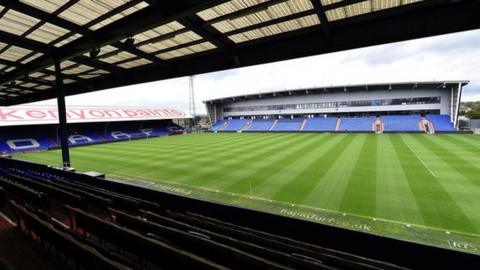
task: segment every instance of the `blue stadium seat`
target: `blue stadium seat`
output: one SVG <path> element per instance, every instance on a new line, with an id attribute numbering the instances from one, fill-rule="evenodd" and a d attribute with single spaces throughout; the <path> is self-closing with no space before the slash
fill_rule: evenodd
<path id="1" fill-rule="evenodd" d="M 273 128 L 272 131 L 300 131 L 301 126 L 303 121 L 303 119 L 299 118 L 290 119 L 288 118 L 281 118 L 283 119 L 279 119 L 276 124 Z"/>
<path id="2" fill-rule="evenodd" d="M 420 115 L 387 115 L 385 116 L 381 116 L 381 119 L 384 124 L 384 131 L 419 131 L 419 127 Z"/>
<path id="3" fill-rule="evenodd" d="M 211 131 L 215 131 L 219 129 L 225 124 L 226 120 L 222 119 L 218 120 L 210 129 Z"/>
<path id="4" fill-rule="evenodd" d="M 269 131 L 269 130 L 273 123 L 273 120 L 269 119 L 265 120 L 266 119 L 258 119 L 254 120 L 253 121 L 248 131 Z"/>
<path id="5" fill-rule="evenodd" d="M 372 131 L 372 125 L 376 118 L 377 117 L 361 117 L 359 118 L 342 118 L 340 123 L 340 127 L 339 131 Z"/>
<path id="6" fill-rule="evenodd" d="M 450 117 L 447 115 L 432 115 L 428 114 L 430 115 L 426 115 L 426 119 L 432 123 L 435 131 L 457 131 L 454 127 L 452 122 L 450 121 Z"/>
<path id="7" fill-rule="evenodd" d="M 303 131 L 335 131 L 336 127 L 337 119 L 336 117 L 329 117 L 325 118 L 315 117 L 316 118 L 311 118 L 307 119 L 307 121 L 304 127 Z"/>
<path id="8" fill-rule="evenodd" d="M 247 120 L 243 119 L 230 119 L 232 120 L 228 120 L 228 124 L 226 128 L 222 130 L 227 131 L 236 131 L 241 130 L 243 126 L 247 123 Z"/>

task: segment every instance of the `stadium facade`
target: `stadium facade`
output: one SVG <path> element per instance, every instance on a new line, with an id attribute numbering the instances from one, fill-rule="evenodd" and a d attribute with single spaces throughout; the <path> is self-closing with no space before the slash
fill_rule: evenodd
<path id="1" fill-rule="evenodd" d="M 213 125 L 212 130 L 217 131 L 333 131 L 343 132 L 347 131 L 382 132 L 449 132 L 456 131 L 458 127 L 459 106 L 463 88 L 469 81 L 429 81 L 427 82 L 411 82 L 334 86 L 286 90 L 216 99 L 205 101 L 206 108 Z"/>

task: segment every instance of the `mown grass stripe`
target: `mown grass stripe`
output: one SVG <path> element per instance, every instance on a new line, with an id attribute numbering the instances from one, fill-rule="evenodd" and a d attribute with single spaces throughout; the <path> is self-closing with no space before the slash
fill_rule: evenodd
<path id="1" fill-rule="evenodd" d="M 315 186 L 306 198 L 301 203 L 302 205 L 313 204 L 318 204 L 320 208 L 331 209 L 339 209 L 343 195 L 348 185 L 348 180 L 351 176 L 354 168 L 354 164 L 358 159 L 362 146 L 366 140 L 367 134 L 356 134 L 353 138 L 351 143 L 338 157 L 334 162 L 318 180 Z"/>
<path id="2" fill-rule="evenodd" d="M 396 134 L 391 137 L 394 148 L 406 175 L 412 192 L 419 207 L 419 211 L 422 215 L 424 221 L 427 226 L 438 228 L 444 228 L 449 230 L 462 231 L 473 233 L 478 233 L 474 226 L 449 194 L 428 170 L 410 149 L 400 135 Z"/>
<path id="3" fill-rule="evenodd" d="M 415 136 L 414 138 L 425 146 L 437 156 L 441 158 L 446 164 L 463 176 L 474 185 L 480 187 L 480 168 L 472 165 L 469 160 L 466 160 L 459 156 L 454 152 L 447 149 L 435 141 L 430 138 L 426 138 L 425 136 Z"/>
<path id="4" fill-rule="evenodd" d="M 268 142 L 271 143 L 266 147 L 255 147 L 255 150 L 251 150 L 239 157 L 233 160 L 231 160 L 229 165 L 224 166 L 220 169 L 215 170 L 206 174 L 202 174 L 194 177 L 196 178 L 192 181 L 188 182 L 189 184 L 200 185 L 204 185 L 213 181 L 232 181 L 229 178 L 229 173 L 236 170 L 241 170 L 248 169 L 251 163 L 257 160 L 261 160 L 266 157 L 270 155 L 275 155 L 277 151 L 281 149 L 304 139 L 304 136 L 295 136 L 295 134 L 289 134 L 282 136 L 277 140 Z"/>
<path id="5" fill-rule="evenodd" d="M 234 161 L 236 157 L 240 157 L 257 149 L 260 149 L 271 144 L 274 141 L 282 139 L 281 135 L 276 135 L 274 136 L 264 137 L 260 140 L 254 140 L 246 141 L 241 144 L 236 144 L 233 149 L 226 147 L 217 151 L 213 151 L 208 154 L 201 151 L 196 152 L 198 156 L 187 155 L 182 158 L 188 159 L 185 161 L 175 160 L 175 164 L 172 164 L 166 168 L 164 167 L 158 167 L 158 169 L 152 169 L 149 173 L 156 174 L 161 169 L 160 173 L 172 173 L 172 177 L 174 177 L 175 181 L 182 182 L 197 180 L 201 175 L 210 173 L 231 164 L 232 160 Z"/>
<path id="6" fill-rule="evenodd" d="M 297 162 L 297 159 L 305 155 L 309 152 L 332 139 L 334 137 L 332 136 L 312 134 L 294 146 L 296 148 L 286 147 L 282 149 L 274 155 L 270 156 L 273 157 L 263 164 L 263 166 L 259 166 L 254 170 L 249 170 L 247 174 L 245 174 L 237 179 L 230 182 L 225 187 L 215 185 L 215 188 L 220 188 L 228 192 L 236 192 L 246 194 L 251 191 L 254 196 L 256 187 L 268 180 L 272 173 L 281 170 L 293 162 Z"/>
<path id="7" fill-rule="evenodd" d="M 379 146 L 377 148 L 377 168 L 376 172 L 377 176 L 376 211 L 376 217 L 403 222 L 416 224 L 425 225 L 422 215 L 419 211 L 419 207 L 412 191 L 404 170 L 396 153 L 391 139 L 392 135 L 384 134 L 378 137 Z"/>
<path id="8" fill-rule="evenodd" d="M 296 203 L 301 202 L 310 194 L 318 182 L 342 153 L 352 142 L 352 136 L 349 134 L 344 137 L 324 154 L 318 157 L 306 170 L 296 177 L 292 179 L 289 183 L 282 187 L 273 197 L 274 200 Z"/>
<path id="9" fill-rule="evenodd" d="M 329 134 L 325 140 L 318 140 L 318 144 L 316 144 L 310 149 L 306 151 L 303 155 L 299 156 L 294 160 L 285 164 L 285 166 L 274 171 L 264 180 L 255 187 L 255 193 L 262 197 L 271 198 L 293 179 L 307 170 L 316 160 L 318 156 L 321 156 L 348 135 L 342 134 L 337 134 L 333 135 Z M 271 184 L 275 182 L 275 186 Z"/>
<path id="10" fill-rule="evenodd" d="M 352 175 L 349 179 L 347 187 L 343 195 L 340 207 L 340 211 L 368 216 L 375 216 L 376 204 L 376 179 L 377 157 L 377 139 L 378 135 L 368 135 L 361 149 L 360 154 L 355 165 Z"/>

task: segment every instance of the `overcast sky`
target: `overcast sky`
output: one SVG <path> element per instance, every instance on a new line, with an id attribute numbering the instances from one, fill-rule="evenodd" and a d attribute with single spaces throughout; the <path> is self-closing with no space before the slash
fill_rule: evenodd
<path id="1" fill-rule="evenodd" d="M 391 82 L 420 81 L 469 80 L 470 84 L 464 88 L 463 100 L 480 100 L 480 30 L 478 30 L 409 41 L 352 50 L 249 67 L 198 75 L 194 79 L 197 113 L 204 113 L 205 109 L 202 101 L 209 99 L 293 88 L 306 87 Z M 163 105 L 176 106 L 188 111 L 188 97 L 189 81 L 187 77 L 149 83 L 68 97 L 66 105 L 100 105 L 159 106 Z M 50 100 L 34 104 L 55 104 L 55 101 Z"/>

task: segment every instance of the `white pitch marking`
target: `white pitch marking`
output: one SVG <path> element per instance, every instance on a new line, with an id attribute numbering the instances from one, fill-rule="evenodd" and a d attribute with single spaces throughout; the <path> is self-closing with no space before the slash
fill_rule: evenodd
<path id="1" fill-rule="evenodd" d="M 426 169 L 435 177 L 437 177 L 435 173 L 430 169 L 419 155 L 411 148 L 409 144 L 405 142 L 405 143 L 407 146 L 415 155 L 421 162 Z"/>

